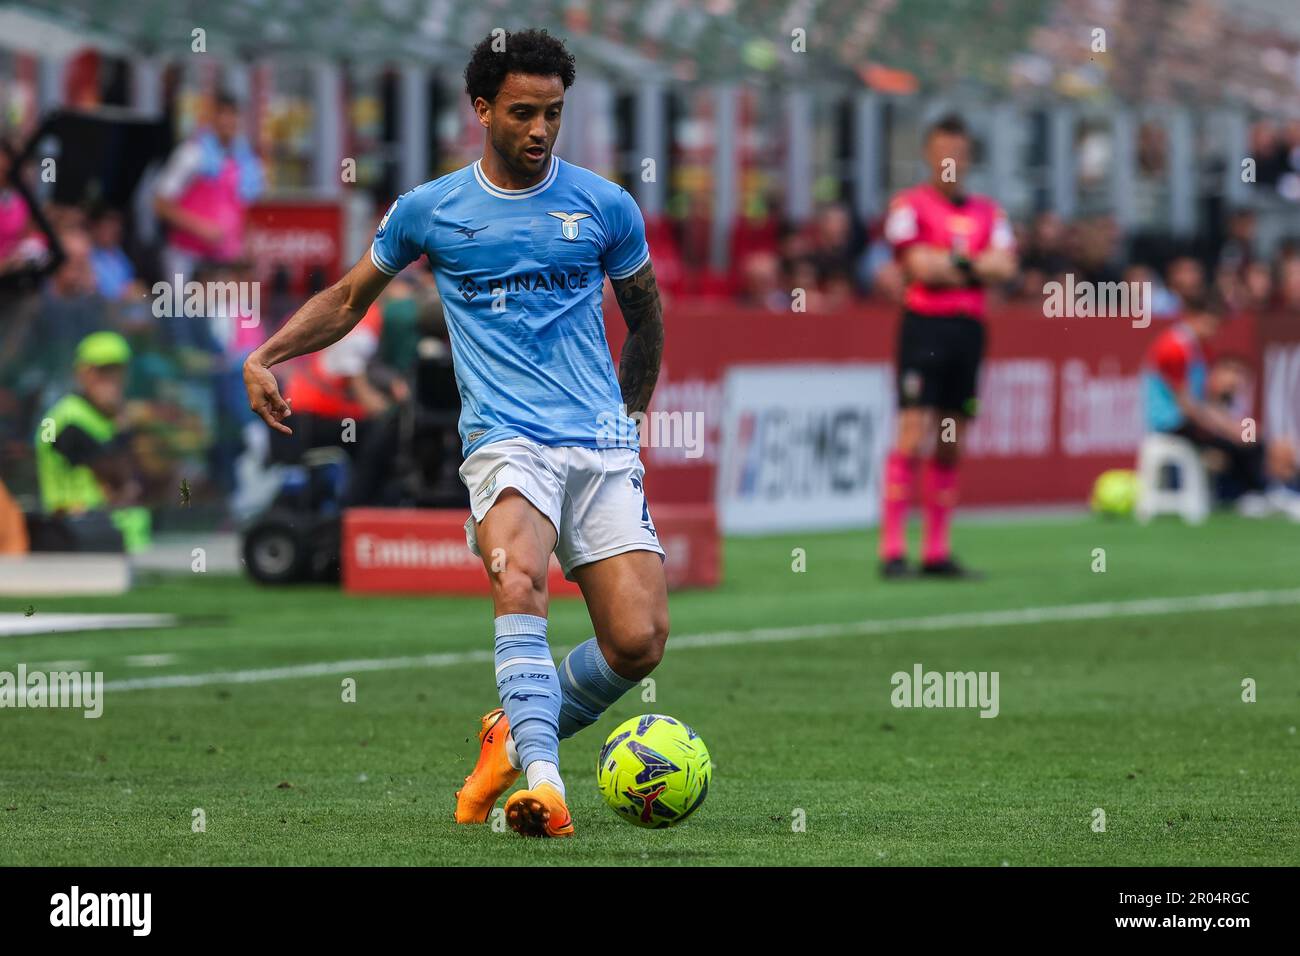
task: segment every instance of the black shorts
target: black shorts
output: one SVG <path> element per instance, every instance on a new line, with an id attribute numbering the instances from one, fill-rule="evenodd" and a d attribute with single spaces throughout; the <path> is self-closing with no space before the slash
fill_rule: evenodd
<path id="1" fill-rule="evenodd" d="M 985 346 L 985 330 L 983 321 L 967 316 L 928 316 L 904 309 L 896 357 L 898 406 L 930 408 L 961 413 L 973 418 L 977 411 L 978 378 Z"/>
<path id="2" fill-rule="evenodd" d="M 1190 441 L 1200 449 L 1214 449 L 1225 457 L 1227 466 L 1223 475 L 1233 483 L 1228 490 L 1220 489 L 1225 497 L 1232 497 L 1243 492 L 1263 492 L 1267 486 L 1268 480 L 1265 463 L 1267 459 L 1267 443 L 1262 440 L 1240 445 L 1190 423 L 1184 423 L 1172 433 Z"/>

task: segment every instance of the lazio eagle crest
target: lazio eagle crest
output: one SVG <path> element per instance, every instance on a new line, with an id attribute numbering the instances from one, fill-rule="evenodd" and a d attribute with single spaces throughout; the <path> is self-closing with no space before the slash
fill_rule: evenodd
<path id="1" fill-rule="evenodd" d="M 579 235 L 579 220 L 590 218 L 591 214 L 583 212 L 574 213 L 556 212 L 551 212 L 547 214 L 562 221 L 562 235 L 566 240 L 575 241 Z"/>

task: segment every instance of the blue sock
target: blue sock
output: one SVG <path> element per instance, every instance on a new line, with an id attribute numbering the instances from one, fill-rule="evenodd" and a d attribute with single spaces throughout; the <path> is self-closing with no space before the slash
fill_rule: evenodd
<path id="1" fill-rule="evenodd" d="M 608 664 L 593 637 L 572 650 L 561 663 L 559 670 L 559 680 L 562 696 L 559 718 L 558 734 L 561 739 L 570 737 L 596 721 L 606 709 L 639 681 L 622 678 Z"/>
<path id="2" fill-rule="evenodd" d="M 556 677 L 556 671 L 547 641 L 547 618 L 526 614 L 510 614 L 495 618 L 495 654 L 497 687 L 522 767 L 526 769 L 535 761 L 546 761 L 558 767 L 558 726 L 560 717 L 561 693 Z"/>

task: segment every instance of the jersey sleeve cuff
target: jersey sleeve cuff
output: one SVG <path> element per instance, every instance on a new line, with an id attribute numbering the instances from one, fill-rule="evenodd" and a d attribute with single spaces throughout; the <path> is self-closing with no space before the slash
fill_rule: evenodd
<path id="1" fill-rule="evenodd" d="M 629 277 L 637 272 L 650 261 L 650 253 L 648 247 L 643 257 L 633 266 L 624 270 L 614 271 L 607 270 L 608 277 L 612 280 L 620 280 Z"/>
<path id="2" fill-rule="evenodd" d="M 373 242 L 370 248 L 370 258 L 375 267 L 386 274 L 392 276 L 396 276 L 401 270 L 391 266 L 384 262 L 380 257 Z"/>

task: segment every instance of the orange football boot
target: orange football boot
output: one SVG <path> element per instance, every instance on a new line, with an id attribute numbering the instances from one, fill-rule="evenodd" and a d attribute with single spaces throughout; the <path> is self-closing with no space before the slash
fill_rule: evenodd
<path id="1" fill-rule="evenodd" d="M 534 790 L 520 790 L 510 796 L 505 805 L 506 819 L 512 829 L 524 836 L 549 837 L 565 837 L 574 835 L 574 828 L 571 817 L 563 798 L 557 789 L 549 783 L 542 783 Z"/>
<path id="2" fill-rule="evenodd" d="M 481 749 L 477 763 L 471 774 L 465 778 L 464 786 L 456 792 L 455 822 L 466 824 L 486 822 L 498 799 L 518 778 L 520 771 L 511 765 L 507 756 L 507 743 L 509 724 L 503 709 L 499 707 L 482 716 L 479 734 Z"/>

